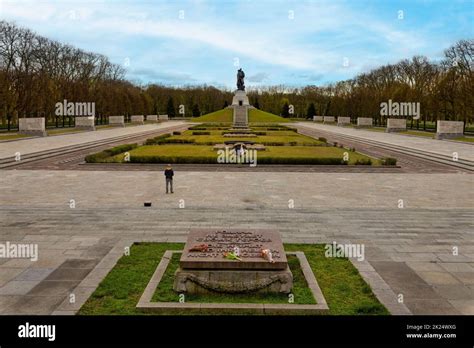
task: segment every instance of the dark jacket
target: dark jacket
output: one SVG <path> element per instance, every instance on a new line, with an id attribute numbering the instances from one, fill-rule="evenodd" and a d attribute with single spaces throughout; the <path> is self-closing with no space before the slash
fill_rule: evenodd
<path id="1" fill-rule="evenodd" d="M 167 180 L 168 179 L 172 179 L 174 174 L 173 170 L 171 169 L 165 169 L 164 174 Z"/>

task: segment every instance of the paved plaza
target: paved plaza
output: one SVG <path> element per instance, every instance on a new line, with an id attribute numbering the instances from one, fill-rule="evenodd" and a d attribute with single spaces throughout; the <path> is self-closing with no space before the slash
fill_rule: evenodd
<path id="1" fill-rule="evenodd" d="M 105 256 L 132 241 L 184 241 L 190 228 L 208 227 L 219 228 L 273 228 L 280 232 L 284 242 L 307 243 L 365 243 L 366 259 L 396 294 L 403 294 L 406 306 L 413 314 L 474 314 L 474 197 L 471 192 L 474 176 L 467 174 L 388 174 L 326 173 L 177 172 L 175 178 L 175 194 L 165 195 L 162 172 L 121 171 L 96 172 L 9 170 L 1 172 L 0 197 L 1 242 L 36 243 L 39 248 L 39 260 L 35 262 L 23 259 L 0 259 L 0 311 L 4 314 L 26 313 L 45 314 L 73 314 L 79 307 L 64 301 L 71 292 L 84 301 L 113 265 Z M 142 206 L 147 199 L 153 202 L 151 209 Z M 453 246 L 459 249 L 458 255 L 453 255 Z M 399 199 L 403 200 L 404 208 L 399 208 Z M 71 198 L 75 203 L 75 208 L 70 208 Z"/>

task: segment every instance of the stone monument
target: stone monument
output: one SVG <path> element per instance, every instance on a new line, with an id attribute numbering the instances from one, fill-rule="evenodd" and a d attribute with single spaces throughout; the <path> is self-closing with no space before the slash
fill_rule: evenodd
<path id="1" fill-rule="evenodd" d="M 277 232 L 268 230 L 219 230 L 197 229 L 190 232 L 181 257 L 179 267 L 175 274 L 174 290 L 181 293 L 204 294 L 209 292 L 236 293 L 262 292 L 271 293 L 290 293 L 293 283 L 293 277 L 289 267 L 281 239 Z"/>
<path id="2" fill-rule="evenodd" d="M 244 80 L 245 74 L 242 69 L 239 69 L 237 73 L 237 89 L 234 93 L 234 95 L 231 107 L 233 108 L 233 128 L 237 129 L 241 128 L 246 129 L 248 128 L 248 110 L 250 106 L 249 100 L 246 94 Z"/>

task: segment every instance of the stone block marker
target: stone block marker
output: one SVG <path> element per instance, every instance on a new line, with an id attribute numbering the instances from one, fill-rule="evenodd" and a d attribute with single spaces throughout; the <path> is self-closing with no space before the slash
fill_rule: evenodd
<path id="1" fill-rule="evenodd" d="M 147 115 L 146 117 L 146 121 L 154 122 L 158 122 L 158 115 Z"/>
<path id="2" fill-rule="evenodd" d="M 333 116 L 324 116 L 323 121 L 325 123 L 335 123 L 335 117 Z"/>
<path id="3" fill-rule="evenodd" d="M 160 121 L 168 121 L 169 119 L 168 115 L 166 114 L 162 115 L 159 115 L 158 118 Z"/>
<path id="4" fill-rule="evenodd" d="M 313 116 L 313 121 L 316 122 L 323 122 L 323 116 Z"/>
<path id="5" fill-rule="evenodd" d="M 437 122 L 437 126 L 436 139 L 446 139 L 462 137 L 464 134 L 464 123 L 461 121 L 442 121 L 438 120 Z"/>
<path id="6" fill-rule="evenodd" d="M 109 116 L 109 125 L 114 126 L 125 127 L 124 116 Z"/>
<path id="7" fill-rule="evenodd" d="M 132 115 L 131 118 L 131 123 L 135 124 L 139 124 L 143 125 L 144 123 L 144 116 L 142 115 Z"/>
<path id="8" fill-rule="evenodd" d="M 386 133 L 397 132 L 401 132 L 406 131 L 406 119 L 400 119 L 390 118 L 387 121 Z"/>
<path id="9" fill-rule="evenodd" d="M 357 120 L 357 127 L 361 128 L 366 127 L 372 127 L 373 125 L 373 119 L 368 117 L 358 117 Z"/>
<path id="10" fill-rule="evenodd" d="M 36 136 L 47 136 L 46 130 L 45 127 L 45 118 L 43 117 L 39 117 L 35 118 L 19 118 L 19 134 L 29 135 Z"/>
<path id="11" fill-rule="evenodd" d="M 75 117 L 75 127 L 80 129 L 91 130 L 89 131 L 94 131 L 96 130 L 95 125 L 95 118 L 93 117 L 83 116 L 85 117 Z"/>
<path id="12" fill-rule="evenodd" d="M 339 116 L 337 119 L 337 125 L 340 126 L 350 125 L 351 122 L 350 117 L 345 117 Z"/>

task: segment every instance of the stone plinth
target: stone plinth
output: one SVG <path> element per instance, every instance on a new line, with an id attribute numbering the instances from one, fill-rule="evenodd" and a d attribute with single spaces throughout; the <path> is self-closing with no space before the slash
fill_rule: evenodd
<path id="1" fill-rule="evenodd" d="M 391 118 L 387 119 L 387 124 L 386 131 L 387 133 L 394 132 L 399 132 L 406 131 L 406 119 L 400 119 Z"/>
<path id="2" fill-rule="evenodd" d="M 166 114 L 162 114 L 164 115 L 159 115 L 158 118 L 160 121 L 168 121 L 169 119 L 168 115 Z"/>
<path id="3" fill-rule="evenodd" d="M 263 230 L 210 230 L 198 229 L 190 232 L 180 260 L 180 266 L 175 275 L 174 290 L 179 292 L 200 293 L 211 291 L 230 293 L 255 292 L 278 292 L 287 293 L 291 291 L 293 278 L 290 270 L 279 234 L 275 231 Z M 238 247 L 240 260 L 225 258 L 225 253 L 231 252 Z M 271 251 L 272 261 L 262 257 L 261 249 L 267 249 Z"/>
<path id="4" fill-rule="evenodd" d="M 19 118 L 19 134 L 29 135 L 36 136 L 47 136 L 46 130 L 45 127 L 45 118 L 43 117 L 39 117 L 35 118 Z"/>
<path id="5" fill-rule="evenodd" d="M 158 115 L 147 115 L 146 117 L 146 121 L 153 122 L 158 122 Z"/>
<path id="6" fill-rule="evenodd" d="M 125 127 L 124 116 L 109 116 L 109 125 L 114 126 L 118 126 Z"/>
<path id="7" fill-rule="evenodd" d="M 313 121 L 316 122 L 323 122 L 323 116 L 313 116 Z"/>
<path id="8" fill-rule="evenodd" d="M 372 118 L 364 117 L 358 117 L 357 120 L 357 127 L 361 128 L 366 127 L 372 127 L 373 125 L 373 120 Z"/>
<path id="9" fill-rule="evenodd" d="M 437 126 L 436 139 L 446 139 L 462 137 L 464 134 L 464 123 L 461 121 L 439 121 L 441 120 L 437 121 Z"/>
<path id="10" fill-rule="evenodd" d="M 75 127 L 80 129 L 91 130 L 89 131 L 94 131 L 96 130 L 95 125 L 95 118 L 93 117 L 89 117 L 85 116 L 87 117 L 75 117 Z"/>
<path id="11" fill-rule="evenodd" d="M 333 116 L 324 116 L 323 118 L 323 122 L 326 123 L 334 123 L 335 121 L 335 117 Z"/>
<path id="12" fill-rule="evenodd" d="M 247 96 L 245 91 L 237 90 L 234 93 L 233 101 L 231 106 L 249 106 L 249 100 Z"/>
<path id="13" fill-rule="evenodd" d="M 351 123 L 350 117 L 345 117 L 339 116 L 337 119 L 337 125 L 340 126 L 350 125 Z"/>
<path id="14" fill-rule="evenodd" d="M 136 124 L 142 124 L 143 126 L 144 122 L 144 116 L 142 115 L 132 115 L 131 118 L 131 123 Z"/>

